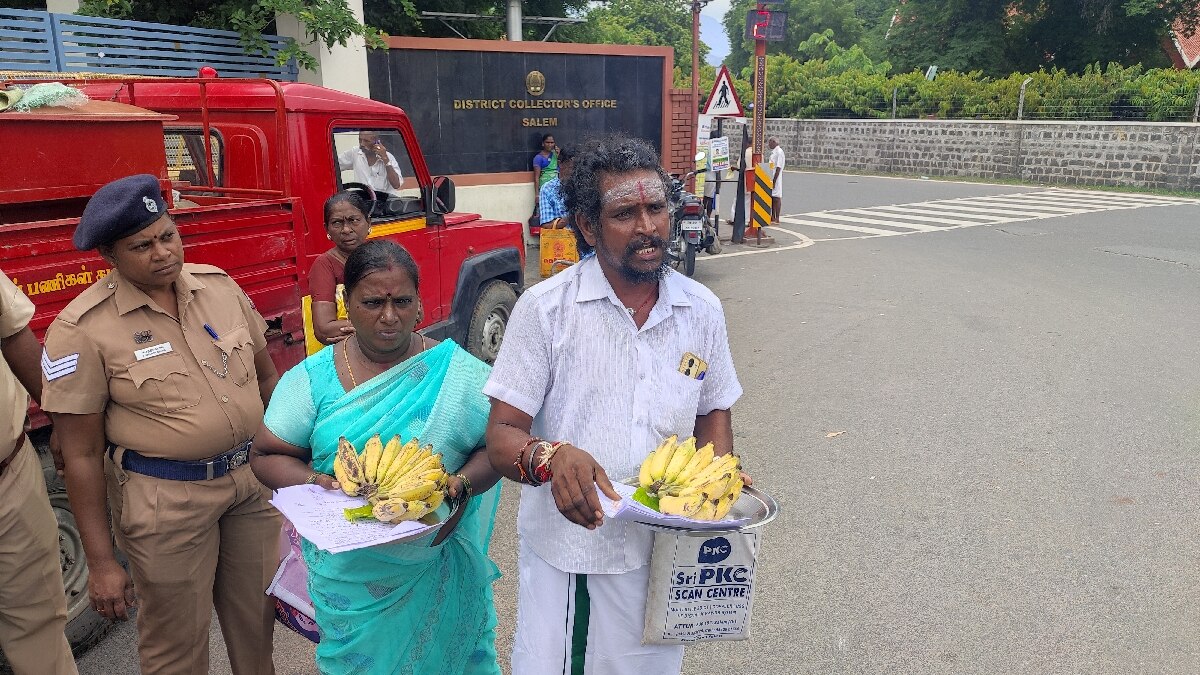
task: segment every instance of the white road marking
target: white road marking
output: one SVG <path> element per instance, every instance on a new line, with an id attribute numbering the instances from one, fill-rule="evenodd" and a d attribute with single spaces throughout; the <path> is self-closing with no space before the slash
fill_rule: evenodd
<path id="1" fill-rule="evenodd" d="M 697 259 L 713 260 L 804 248 L 819 242 L 847 241 L 892 236 L 903 236 L 981 226 L 989 226 L 1108 211 L 1164 206 L 1200 204 L 1200 199 L 1165 196 L 1049 188 L 1031 188 L 1025 192 L 995 195 L 941 199 L 931 201 L 818 211 L 780 216 L 781 224 L 856 234 L 815 239 L 784 227 L 770 227 L 766 231 L 775 236 L 785 233 L 800 239 L 798 243 L 772 248 L 746 250 Z M 895 229 L 884 229 L 868 225 L 880 225 Z M 937 222 L 940 226 L 923 224 Z"/>

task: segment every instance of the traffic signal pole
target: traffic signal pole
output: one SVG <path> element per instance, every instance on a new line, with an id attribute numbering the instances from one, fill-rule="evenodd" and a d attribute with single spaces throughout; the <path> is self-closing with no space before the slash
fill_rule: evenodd
<path id="1" fill-rule="evenodd" d="M 766 26 L 760 25 L 760 29 L 755 31 L 754 94 L 754 103 L 752 129 L 752 155 L 753 167 L 757 167 L 763 160 L 763 152 L 765 144 L 765 101 L 766 79 L 766 53 L 767 35 Z M 762 229 L 748 217 L 749 233 L 755 235 L 759 244 L 761 244 Z M 757 8 L 760 19 L 767 10 L 765 2 L 757 2 Z"/>

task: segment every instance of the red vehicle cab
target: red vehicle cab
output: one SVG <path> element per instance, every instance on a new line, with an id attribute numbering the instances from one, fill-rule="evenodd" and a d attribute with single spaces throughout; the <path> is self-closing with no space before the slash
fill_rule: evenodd
<path id="1" fill-rule="evenodd" d="M 520 223 L 488 221 L 475 214 L 454 212 L 454 186 L 448 178 L 430 176 L 410 121 L 400 108 L 316 86 L 255 79 L 118 79 L 75 81 L 90 100 L 78 106 L 0 112 L 0 144 L 23 149 L 19 158 L 0 163 L 0 267 L 33 301 L 37 308 L 31 326 L 39 337 L 61 309 L 87 286 L 104 278 L 109 267 L 95 252 L 76 252 L 70 239 L 88 198 L 105 183 L 135 173 L 155 174 L 183 237 L 188 262 L 213 264 L 227 271 L 247 293 L 269 325 L 268 348 L 281 373 L 306 355 L 305 299 L 311 262 L 331 246 L 323 226 L 323 201 L 342 188 L 358 190 L 372 202 L 372 237 L 387 237 L 405 246 L 420 265 L 425 334 L 455 340 L 486 362 L 494 359 L 523 278 L 524 250 Z M 87 607 L 86 566 L 63 487 L 51 468 L 45 472 L 60 525 L 70 618 L 67 634 L 78 648 L 99 638 L 108 624 Z M 344 158 L 357 149 L 360 132 L 375 132 L 401 170 L 401 184 L 373 190 Z M 31 410 L 31 436 L 44 448 L 48 433 L 46 416 Z"/>

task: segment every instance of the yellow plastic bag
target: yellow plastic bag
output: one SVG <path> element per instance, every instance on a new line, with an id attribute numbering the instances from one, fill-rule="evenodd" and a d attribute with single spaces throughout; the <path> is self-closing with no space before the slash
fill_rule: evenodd
<path id="1" fill-rule="evenodd" d="M 543 226 L 540 235 L 540 273 L 542 278 L 546 278 L 578 262 L 579 258 L 575 236 L 573 231 L 565 227 L 549 227 L 562 221 L 557 220 Z"/>

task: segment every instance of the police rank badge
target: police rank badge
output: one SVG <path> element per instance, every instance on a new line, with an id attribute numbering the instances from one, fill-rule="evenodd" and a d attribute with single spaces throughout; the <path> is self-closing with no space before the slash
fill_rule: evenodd
<path id="1" fill-rule="evenodd" d="M 149 330 L 144 330 L 133 333 L 133 339 L 136 344 L 145 344 L 153 339 L 152 332 Z"/>

